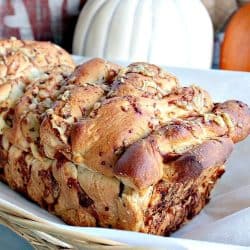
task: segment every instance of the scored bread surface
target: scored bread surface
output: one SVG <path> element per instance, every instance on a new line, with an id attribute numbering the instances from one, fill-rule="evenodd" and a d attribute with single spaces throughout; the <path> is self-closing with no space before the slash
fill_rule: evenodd
<path id="1" fill-rule="evenodd" d="M 207 92 L 196 86 L 182 87 L 176 77 L 154 65 L 146 63 L 134 63 L 125 68 L 97 57 L 75 68 L 69 54 L 56 46 L 48 43 L 34 42 L 27 42 L 11 39 L 0 42 L 0 55 L 2 62 L 0 69 L 1 145 L 0 149 L 1 171 L 1 179 L 14 189 L 24 194 L 44 208 L 57 215 L 69 224 L 83 226 L 98 226 L 123 229 L 163 235 L 173 232 L 199 212 L 209 200 L 210 192 L 217 180 L 224 172 L 224 164 L 232 151 L 233 144 L 246 138 L 250 132 L 250 111 L 246 104 L 234 100 L 214 104 Z"/>

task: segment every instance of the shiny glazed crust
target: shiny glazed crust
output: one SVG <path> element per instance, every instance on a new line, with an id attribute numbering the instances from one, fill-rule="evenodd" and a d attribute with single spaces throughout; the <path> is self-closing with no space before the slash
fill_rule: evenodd
<path id="1" fill-rule="evenodd" d="M 22 193 L 49 211 L 59 216 L 67 223 L 80 226 L 97 226 L 130 230 L 163 235 L 173 232 L 199 212 L 209 200 L 210 191 L 224 171 L 224 164 L 233 149 L 233 144 L 247 137 L 250 132 L 250 115 L 248 106 L 238 101 L 229 101 L 217 104 L 213 103 L 207 92 L 196 86 L 181 87 L 176 77 L 151 64 L 143 63 L 134 63 L 125 68 L 101 59 L 93 59 L 79 66 L 72 72 L 69 56 L 65 54 L 65 59 L 61 58 L 60 64 L 69 64 L 64 72 L 55 58 L 41 65 L 43 71 L 47 64 L 50 72 L 26 82 L 28 70 L 17 70 L 16 79 L 22 82 L 23 90 L 7 108 L 13 110 L 3 117 L 5 124 L 2 129 L 0 155 L 2 170 L 1 178 L 14 189 Z M 42 45 L 49 48 L 40 53 L 45 56 L 53 45 L 12 40 L 3 43 L 0 47 L 13 47 L 32 46 L 39 50 Z M 0 96 L 4 96 L 5 101 L 10 101 L 10 97 L 0 91 Z M 7 80 L 13 76 L 6 73 L 3 78 Z M 13 79 L 10 85 L 5 85 L 6 89 L 14 86 Z M 52 57 L 56 57 L 57 53 L 51 53 Z"/>

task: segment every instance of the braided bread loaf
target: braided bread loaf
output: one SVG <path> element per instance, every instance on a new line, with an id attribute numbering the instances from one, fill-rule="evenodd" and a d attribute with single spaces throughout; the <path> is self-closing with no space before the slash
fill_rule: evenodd
<path id="1" fill-rule="evenodd" d="M 0 146 L 0 177 L 2 178 L 3 167 L 6 163 L 7 157 L 7 152 L 6 150 L 9 146 L 9 140 L 7 140 L 7 131 L 5 131 L 15 125 L 13 124 L 14 116 L 14 112 L 20 112 L 15 110 L 15 106 L 25 92 L 27 87 L 31 84 L 30 90 L 35 86 L 35 82 L 45 83 L 54 79 L 57 83 L 71 74 L 75 67 L 74 63 L 69 54 L 59 47 L 50 43 L 46 42 L 23 41 L 12 38 L 8 40 L 1 40 L 0 43 L 0 135 L 2 142 Z M 12 134 L 12 139 L 21 144 L 23 144 L 22 138 L 15 138 L 16 134 Z M 30 95 L 30 104 L 34 101 Z M 18 108 L 22 109 L 22 104 L 20 104 Z M 29 105 L 26 98 L 26 106 Z M 3 131 L 5 135 L 3 138 Z M 30 121 L 25 122 L 29 123 Z"/>
<path id="2" fill-rule="evenodd" d="M 0 157 L 2 170 L 2 179 L 14 189 L 23 193 L 43 207 L 59 216 L 66 222 L 73 225 L 110 227 L 163 235 L 171 233 L 200 211 L 208 201 L 210 192 L 217 180 L 224 173 L 224 164 L 233 149 L 233 144 L 247 137 L 250 132 L 250 111 L 246 104 L 236 101 L 214 104 L 208 94 L 197 86 L 181 87 L 177 79 L 156 66 L 145 63 L 134 63 L 125 68 L 100 59 L 93 59 L 81 65 L 70 75 L 74 67 L 68 55 L 63 52 L 64 58 L 60 55 L 60 62 L 52 58 L 39 68 L 43 75 L 33 79 L 29 78 L 30 69 L 17 71 L 16 77 L 6 73 L 2 80 L 6 79 L 1 86 L 10 79 L 23 82 L 23 90 L 7 107 L 11 112 L 2 116 L 5 124 L 2 128 Z M 22 44 L 14 51 L 24 56 L 21 47 L 29 47 L 27 42 L 15 41 L 6 41 L 2 47 L 12 47 L 12 43 Z M 10 98 L 2 91 L 0 95 L 5 102 L 10 103 Z M 52 45 L 47 44 L 47 49 L 41 53 L 45 58 Z M 40 45 L 34 42 L 35 52 L 39 51 Z M 31 59 L 29 68 L 34 65 Z M 56 51 L 50 55 L 56 57 Z"/>

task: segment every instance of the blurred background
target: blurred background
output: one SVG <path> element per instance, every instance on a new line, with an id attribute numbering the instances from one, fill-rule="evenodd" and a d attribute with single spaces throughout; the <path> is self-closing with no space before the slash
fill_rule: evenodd
<path id="1" fill-rule="evenodd" d="M 91 57 L 97 56 L 116 61 L 147 61 L 158 64 L 169 66 L 199 68 L 218 68 L 231 70 L 250 71 L 250 0 L 114 0 L 0 0 L 0 38 L 7 38 L 13 36 L 23 39 L 42 40 L 49 40 L 61 46 L 71 53 Z"/>

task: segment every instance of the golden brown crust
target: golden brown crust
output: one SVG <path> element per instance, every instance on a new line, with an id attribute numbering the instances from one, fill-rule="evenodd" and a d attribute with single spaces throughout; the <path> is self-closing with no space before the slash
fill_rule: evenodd
<path id="1" fill-rule="evenodd" d="M 207 113 L 202 117 L 194 118 L 184 121 L 177 121 L 160 129 L 145 139 L 137 142 L 125 151 L 117 163 L 114 169 L 115 175 L 128 185 L 137 188 L 145 188 L 159 181 L 162 177 L 161 173 L 163 173 L 162 169 L 166 161 L 177 157 L 186 150 L 200 143 L 204 140 L 216 138 L 222 136 L 228 136 L 235 142 L 246 137 L 250 128 L 250 123 L 245 122 L 250 120 L 249 108 L 245 104 L 234 101 L 228 101 L 221 104 L 217 104 L 212 113 Z M 239 122 L 245 126 L 238 127 Z M 145 171 L 150 174 L 146 176 Z M 149 152 L 154 152 L 153 154 Z"/>
<path id="2" fill-rule="evenodd" d="M 146 136 L 156 129 L 170 121 L 172 117 L 179 118 L 188 116 L 201 114 L 207 110 L 211 109 L 211 104 L 210 100 L 205 99 L 206 93 L 202 90 L 194 86 L 189 88 L 181 88 L 166 96 L 161 99 L 157 100 L 151 98 L 126 96 L 120 97 L 113 97 L 102 102 L 100 107 L 92 111 L 89 118 L 77 123 L 73 128 L 71 133 L 72 153 L 73 155 L 72 160 L 76 163 L 86 166 L 109 176 L 112 175 L 112 171 L 117 160 L 120 155 L 129 145 Z M 200 103 L 195 102 L 197 97 L 202 100 Z M 184 95 L 184 93 L 189 93 L 189 95 Z"/>
<path id="3" fill-rule="evenodd" d="M 192 179 L 197 178 L 207 167 L 223 165 L 226 160 L 229 156 L 233 148 L 233 144 L 231 139 L 225 138 L 215 138 L 217 139 L 205 141 L 201 144 L 189 150 L 183 154 L 177 154 L 170 152 L 168 157 L 161 155 L 154 141 L 149 143 L 144 140 L 139 144 L 132 145 L 118 161 L 115 170 L 115 174 L 122 182 L 131 187 L 137 189 L 145 189 L 151 185 L 156 184 L 159 180 L 163 179 L 170 183 L 178 183 L 191 180 Z"/>
<path id="4" fill-rule="evenodd" d="M 250 108 L 244 103 L 240 101 L 232 100 L 230 100 L 223 103 L 216 104 L 213 110 L 214 113 L 223 117 L 226 124 L 228 128 L 228 135 L 235 143 L 240 141 L 246 138 L 250 133 Z"/>
<path id="5" fill-rule="evenodd" d="M 214 138 L 216 139 L 205 141 L 199 145 L 186 152 L 179 157 L 173 161 L 169 160 L 164 162 L 164 170 L 163 179 L 169 182 L 175 183 L 186 182 L 192 179 L 198 178 L 203 171 L 207 168 L 215 166 L 219 166 L 223 165 L 228 158 L 231 153 L 233 149 L 233 143 L 231 139 L 227 138 Z"/>
<path id="6" fill-rule="evenodd" d="M 69 81 L 73 81 L 75 85 L 88 84 L 92 84 L 94 85 L 99 84 L 99 85 L 112 82 L 117 73 L 121 68 L 121 66 L 112 63 L 100 58 L 94 58 L 77 67 L 73 75 Z"/>
<path id="7" fill-rule="evenodd" d="M 63 74 L 54 73 L 50 75 L 41 79 L 36 80 L 26 88 L 26 92 L 24 94 L 20 99 L 15 107 L 13 117 L 13 123 L 12 127 L 5 129 L 4 134 L 12 144 L 16 145 L 16 146 L 25 151 L 33 151 L 33 155 L 38 158 L 39 151 L 35 156 L 36 144 L 39 144 L 39 134 L 40 124 L 42 120 L 44 112 L 49 108 L 50 108 L 53 102 L 60 93 L 60 89 L 65 83 Z"/>
<path id="8" fill-rule="evenodd" d="M 67 156 L 70 149 L 68 144 L 69 132 L 71 128 L 71 125 L 79 119 L 87 116 L 93 107 L 103 96 L 109 89 L 110 81 L 116 76 L 118 71 L 120 68 L 119 66 L 98 58 L 95 58 L 77 67 L 74 73 L 70 76 L 62 93 L 54 104 L 52 108 L 47 111 L 47 114 L 41 125 L 41 140 L 44 145 L 44 150 L 47 156 L 53 159 L 58 152 L 63 152 Z"/>
<path id="9" fill-rule="evenodd" d="M 89 166 L 108 175 L 112 174 L 112 168 L 120 152 L 131 143 L 145 136 L 153 130 L 170 120 L 173 117 L 183 117 L 193 115 L 198 115 L 212 109 L 212 104 L 209 95 L 203 90 L 194 86 L 186 88 L 176 88 L 179 86 L 176 78 L 161 70 L 156 66 L 150 64 L 140 63 L 129 65 L 128 68 L 122 68 L 118 71 L 113 70 L 118 67 L 104 61 L 103 65 L 109 64 L 109 70 L 112 69 L 112 76 L 116 76 L 114 81 L 111 85 L 106 83 L 106 90 L 100 93 L 95 88 L 104 89 L 100 85 L 100 80 L 96 80 L 96 84 L 91 84 L 89 93 L 85 88 L 80 96 L 83 103 L 81 108 L 86 112 L 79 114 L 83 122 L 75 123 L 79 116 L 69 122 L 65 121 L 61 108 L 60 102 L 56 102 L 50 114 L 49 113 L 41 125 L 41 139 L 44 145 L 44 151 L 48 157 L 53 158 L 59 153 L 63 154 L 69 159 L 77 163 Z M 98 60 L 98 65 L 101 66 L 100 59 L 94 59 L 92 61 L 82 65 L 80 69 L 71 77 L 76 81 L 83 76 L 84 79 L 89 76 L 90 68 L 93 70 L 93 64 Z M 102 151 L 92 138 L 94 138 L 92 132 L 96 129 L 102 134 L 103 141 L 108 141 L 112 138 L 114 142 L 108 143 L 110 156 L 105 157 L 106 152 Z M 69 116 L 72 116 L 72 110 L 77 108 L 76 104 L 70 104 L 70 100 L 66 99 L 63 105 L 67 105 Z M 86 141 L 95 144 L 93 148 L 89 144 L 88 156 L 84 156 Z M 118 137 L 116 139 L 114 134 L 110 135 L 108 127 L 113 128 L 113 126 L 117 127 L 116 133 Z M 93 154 L 102 155 L 100 162 L 93 162 Z M 71 89 L 70 96 L 75 99 L 80 91 L 74 93 Z M 84 95 L 91 96 L 92 100 L 88 100 L 88 108 L 84 101 L 88 98 Z M 115 124 L 119 120 L 124 121 L 122 126 Z M 103 77 L 104 84 L 107 80 L 105 77 L 106 72 Z M 107 84 L 111 86 L 111 90 L 109 91 Z M 141 124 L 137 127 L 137 121 Z M 86 139 L 90 136 L 91 140 Z M 88 127 L 91 127 L 91 133 Z M 96 126 L 100 128 L 93 128 Z M 87 159 L 85 162 L 83 158 Z"/>
<path id="10" fill-rule="evenodd" d="M 58 46 L 47 42 L 27 41 L 23 41 L 12 38 L 5 40 L 0 40 L 0 57 L 1 61 L 0 68 L 0 77 L 3 82 L 5 82 L 6 78 L 11 79 L 22 78 L 23 82 L 32 81 L 35 79 L 40 77 L 40 74 L 45 73 L 52 71 L 56 67 L 62 67 L 66 72 L 67 68 L 71 68 L 71 72 L 76 67 L 71 57 L 68 53 Z"/>
<path id="11" fill-rule="evenodd" d="M 66 76 L 72 72 L 75 66 L 70 55 L 59 47 L 47 42 L 23 41 L 14 39 L 2 40 L 0 42 L 0 116 L 0 134 L 2 134 L 4 129 L 12 126 L 12 122 L 14 110 L 17 101 L 24 93 L 28 85 L 39 79 L 46 79 L 52 74 L 56 74 Z"/>
<path id="12" fill-rule="evenodd" d="M 149 142 L 142 140 L 140 144 L 136 143 L 130 146 L 126 151 L 119 159 L 114 169 L 114 172 L 117 177 L 122 180 L 122 182 L 131 187 L 136 188 L 143 189 L 151 185 L 157 183 L 161 179 L 163 175 L 162 158 L 158 151 L 154 141 Z"/>
<path id="13" fill-rule="evenodd" d="M 128 67 L 121 70 L 112 85 L 111 90 L 108 94 L 109 97 L 116 96 L 124 96 L 128 95 L 137 96 L 147 97 L 159 99 L 168 94 L 175 88 L 179 87 L 179 83 L 178 79 L 174 76 L 164 71 L 160 68 L 155 65 L 146 63 L 141 63 L 137 62 L 139 63 L 134 63 L 129 65 Z"/>
<path id="14" fill-rule="evenodd" d="M 74 69 L 75 65 L 70 55 L 61 48 L 55 45 L 48 42 L 27 41 L 23 41 L 12 38 L 5 40 L 0 40 L 0 58 L 1 62 L 0 67 L 0 78 L 2 82 L 6 82 L 6 78 L 11 79 L 22 78 L 24 82 L 28 82 L 32 81 L 37 78 L 39 78 L 42 73 L 48 72 L 59 66 L 65 69 L 69 68 Z"/>
<path id="15" fill-rule="evenodd" d="M 74 70 L 75 65 L 70 55 L 59 47 L 47 42 L 25 41 L 18 40 L 14 38 L 0 41 L 0 111 L 0 132 L 2 141 L 4 141 L 0 147 L 1 154 L 5 156 L 8 149 L 5 146 L 9 143 L 7 138 L 9 134 L 14 141 L 27 148 L 27 144 L 15 127 L 15 135 L 21 140 L 16 140 L 18 139 L 6 131 L 13 127 L 13 121 L 15 113 L 15 106 L 26 90 L 28 86 L 38 80 L 40 81 L 44 80 L 45 81 L 53 75 L 65 77 Z M 22 102 L 17 109 L 18 113 L 22 113 L 27 105 L 26 101 Z M 24 107 L 21 106 L 25 103 Z"/>

